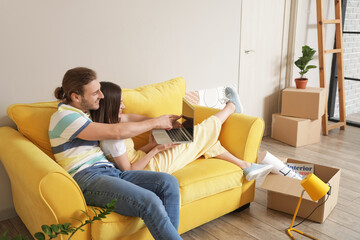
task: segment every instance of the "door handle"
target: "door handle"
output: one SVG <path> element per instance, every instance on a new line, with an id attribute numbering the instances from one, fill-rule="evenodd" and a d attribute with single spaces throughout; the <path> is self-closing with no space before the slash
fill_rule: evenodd
<path id="1" fill-rule="evenodd" d="M 255 51 L 253 50 L 245 50 L 245 52 L 244 50 L 245 54 L 250 54 L 248 53 L 254 52 L 255 54 Z"/>

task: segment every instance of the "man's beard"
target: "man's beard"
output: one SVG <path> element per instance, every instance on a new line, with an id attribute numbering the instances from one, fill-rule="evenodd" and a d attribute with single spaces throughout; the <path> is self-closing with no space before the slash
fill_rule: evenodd
<path id="1" fill-rule="evenodd" d="M 99 101 L 97 104 L 95 103 L 92 104 L 87 101 L 83 98 L 82 100 L 83 100 L 80 105 L 82 109 L 87 110 L 85 111 L 93 110 L 97 110 L 99 107 L 99 103 L 98 105 Z"/>

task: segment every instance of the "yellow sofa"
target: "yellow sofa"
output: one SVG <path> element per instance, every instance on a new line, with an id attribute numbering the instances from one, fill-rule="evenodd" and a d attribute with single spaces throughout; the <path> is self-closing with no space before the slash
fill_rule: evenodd
<path id="1" fill-rule="evenodd" d="M 46 103 L 22 104 L 11 105 L 7 110 L 8 115 L 17 124 L 17 130 L 10 127 L 0 127 L 0 158 L 11 181 L 14 206 L 17 213 L 32 234 L 41 230 L 41 225 L 46 224 L 70 223 L 79 224 L 73 218 L 85 218 L 80 210 L 92 212 L 88 207 L 78 186 L 71 176 L 55 162 L 50 146 L 48 135 L 48 128 L 50 116 L 57 110 L 57 101 Z M 200 158 L 173 174 L 179 181 L 181 196 L 180 223 L 179 230 L 180 234 L 242 207 L 247 207 L 254 198 L 255 183 L 246 181 L 240 168 L 230 163 L 217 159 L 208 159 Z M 179 114 L 181 110 L 181 100 L 185 93 L 186 86 L 184 78 L 176 78 L 171 80 L 134 89 L 124 89 L 124 102 L 126 106 L 126 112 L 143 114 L 154 117 L 163 114 Z M 223 145 L 236 156 L 249 162 L 256 162 L 265 124 L 262 119 L 241 114 L 233 114 L 223 126 L 220 138 Z M 123 216 L 112 212 L 106 219 L 92 223 L 84 228 L 85 231 L 76 233 L 76 239 L 152 239 L 151 235 L 140 218 Z M 219 110 L 206 107 L 196 106 L 196 122 L 200 122 Z M 135 146 L 139 146 L 147 140 L 146 134 L 134 139 Z"/>

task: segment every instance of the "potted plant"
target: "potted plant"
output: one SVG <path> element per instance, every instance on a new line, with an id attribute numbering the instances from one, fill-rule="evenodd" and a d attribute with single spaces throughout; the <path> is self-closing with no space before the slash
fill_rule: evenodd
<path id="1" fill-rule="evenodd" d="M 308 63 L 312 60 L 314 55 L 316 51 L 310 47 L 306 45 L 302 47 L 302 55 L 296 62 L 295 60 L 295 64 L 300 70 L 299 75 L 300 73 L 300 78 L 295 78 L 296 88 L 303 89 L 305 89 L 308 81 L 308 79 L 303 75 L 307 73 L 309 69 L 316 68 L 316 66 L 314 65 L 308 65 Z"/>

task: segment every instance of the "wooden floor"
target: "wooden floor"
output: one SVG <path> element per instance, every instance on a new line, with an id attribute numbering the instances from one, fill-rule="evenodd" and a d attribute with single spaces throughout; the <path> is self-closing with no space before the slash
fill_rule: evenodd
<path id="1" fill-rule="evenodd" d="M 261 150 L 266 150 L 277 156 L 284 157 L 288 157 L 335 167 L 341 168 L 342 172 L 341 177 L 338 203 L 336 207 L 323 224 L 320 224 L 309 221 L 305 222 L 296 228 L 321 239 L 360 240 L 360 234 L 360 128 L 347 126 L 346 130 L 342 131 L 338 129 L 331 130 L 328 136 L 322 136 L 320 143 L 302 147 L 295 148 L 266 137 L 262 140 Z M 241 212 L 233 212 L 181 235 L 184 240 L 217 240 L 252 239 L 271 240 L 290 239 L 284 232 L 290 225 L 292 216 L 287 214 L 271 210 L 266 208 L 266 192 L 260 188 L 261 180 L 257 181 L 255 200 L 248 209 Z M 12 219 L 0 222 L 0 234 L 9 229 L 8 237 L 15 236 L 20 233 L 24 236 L 30 236 L 26 229 L 19 218 Z M 295 235 L 297 239 L 308 239 L 299 235 Z"/>

